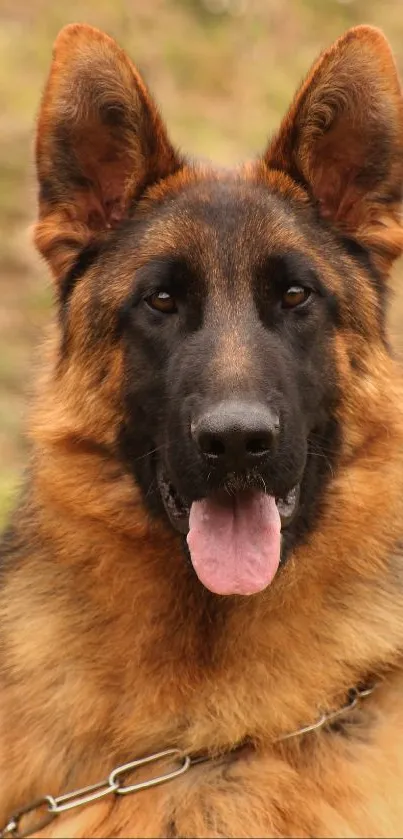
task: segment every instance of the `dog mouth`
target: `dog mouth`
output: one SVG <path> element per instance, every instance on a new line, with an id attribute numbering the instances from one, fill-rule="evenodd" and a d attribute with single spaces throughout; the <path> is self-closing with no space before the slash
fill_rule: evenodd
<path id="1" fill-rule="evenodd" d="M 215 490 L 205 497 L 188 505 L 159 466 L 158 473 L 159 491 L 167 514 L 172 526 L 186 537 L 193 567 L 202 584 L 215 594 L 226 595 L 236 594 L 249 595 L 262 591 L 272 582 L 280 564 L 281 550 L 281 534 L 291 524 L 297 512 L 299 503 L 299 483 L 295 486 L 281 499 L 253 487 L 241 487 Z"/>

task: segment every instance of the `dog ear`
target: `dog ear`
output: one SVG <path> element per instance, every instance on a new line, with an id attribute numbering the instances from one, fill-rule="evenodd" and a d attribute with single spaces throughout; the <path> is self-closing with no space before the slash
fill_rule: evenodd
<path id="1" fill-rule="evenodd" d="M 270 144 L 265 156 L 268 167 L 284 171 L 306 188 L 317 203 L 320 213 L 340 230 L 341 234 L 352 238 L 369 251 L 382 270 L 387 270 L 403 248 L 400 212 L 403 177 L 403 102 L 395 64 L 388 42 L 380 31 L 368 26 L 359 26 L 348 31 L 328 50 L 322 54 L 299 90 L 278 134 Z"/>
<path id="2" fill-rule="evenodd" d="M 38 122 L 36 153 L 39 188 L 39 221 L 36 227 L 35 240 L 40 251 L 47 258 L 56 277 L 60 277 L 74 265 L 80 252 L 87 247 L 93 248 L 124 216 L 130 203 L 150 184 L 168 176 L 180 168 L 181 164 L 170 143 L 160 116 L 140 76 L 123 50 L 108 36 L 88 25 L 69 25 L 61 31 L 55 43 L 51 71 L 44 94 Z"/>

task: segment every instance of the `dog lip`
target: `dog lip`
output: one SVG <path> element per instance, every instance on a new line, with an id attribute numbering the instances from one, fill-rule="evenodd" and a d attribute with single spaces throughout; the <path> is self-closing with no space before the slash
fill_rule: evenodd
<path id="1" fill-rule="evenodd" d="M 300 484 L 297 484 L 290 490 L 284 498 L 276 498 L 276 504 L 280 515 L 282 530 L 289 526 L 294 519 L 299 506 L 300 488 Z"/>
<path id="2" fill-rule="evenodd" d="M 166 512 L 171 523 L 176 530 L 187 536 L 189 529 L 189 508 L 177 492 L 172 482 L 168 479 L 163 470 L 160 463 L 157 472 L 157 478 L 160 495 Z"/>
<path id="3" fill-rule="evenodd" d="M 168 478 L 163 469 L 160 463 L 157 470 L 157 477 L 160 494 L 165 510 L 172 525 L 176 530 L 186 536 L 189 530 L 189 521 L 190 505 L 187 504 L 177 491 L 174 485 Z M 286 529 L 294 519 L 299 506 L 300 484 L 296 484 L 283 498 L 276 497 L 276 504 L 280 515 L 282 531 Z"/>

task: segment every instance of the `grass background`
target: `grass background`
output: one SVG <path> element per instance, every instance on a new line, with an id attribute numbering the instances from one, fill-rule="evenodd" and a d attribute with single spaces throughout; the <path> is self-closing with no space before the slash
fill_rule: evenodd
<path id="1" fill-rule="evenodd" d="M 51 307 L 52 291 L 47 269 L 35 254 L 30 239 L 30 228 L 35 216 L 36 191 L 32 155 L 35 116 L 50 61 L 52 43 L 59 29 L 68 22 L 85 21 L 105 30 L 126 47 L 152 89 L 168 123 L 173 142 L 191 154 L 230 164 L 259 151 L 283 114 L 296 87 L 318 53 L 348 27 L 362 22 L 381 25 L 392 43 L 400 68 L 403 72 L 403 0 L 69 0 L 68 4 L 45 0 L 0 0 L 0 493 L 0 522 L 4 521 L 15 495 L 26 455 L 23 430 L 27 399 L 35 369 L 35 350 Z M 394 293 L 391 303 L 390 328 L 397 352 L 403 352 L 403 273 L 401 264 L 394 271 Z"/>

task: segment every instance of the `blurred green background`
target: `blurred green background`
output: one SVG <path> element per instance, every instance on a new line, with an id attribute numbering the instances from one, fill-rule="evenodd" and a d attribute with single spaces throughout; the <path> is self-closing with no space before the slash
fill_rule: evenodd
<path id="1" fill-rule="evenodd" d="M 403 72 L 403 0 L 193 0 L 71 0 L 65 3 L 52 0 L 0 0 L 0 453 L 0 523 L 12 504 L 26 455 L 23 433 L 26 405 L 35 371 L 35 350 L 49 314 L 52 296 L 47 268 L 33 252 L 30 229 L 35 216 L 36 191 L 32 155 L 35 116 L 50 61 L 52 43 L 59 29 L 68 22 L 85 21 L 105 30 L 125 46 L 150 85 L 168 123 L 174 143 L 192 155 L 212 158 L 221 163 L 232 163 L 258 152 L 278 123 L 296 87 L 317 54 L 348 27 L 363 22 L 382 26 L 391 42 Z M 399 276 L 403 280 L 403 268 L 399 265 L 395 268 L 390 327 L 397 353 L 403 350 L 403 293 L 399 293 Z"/>

